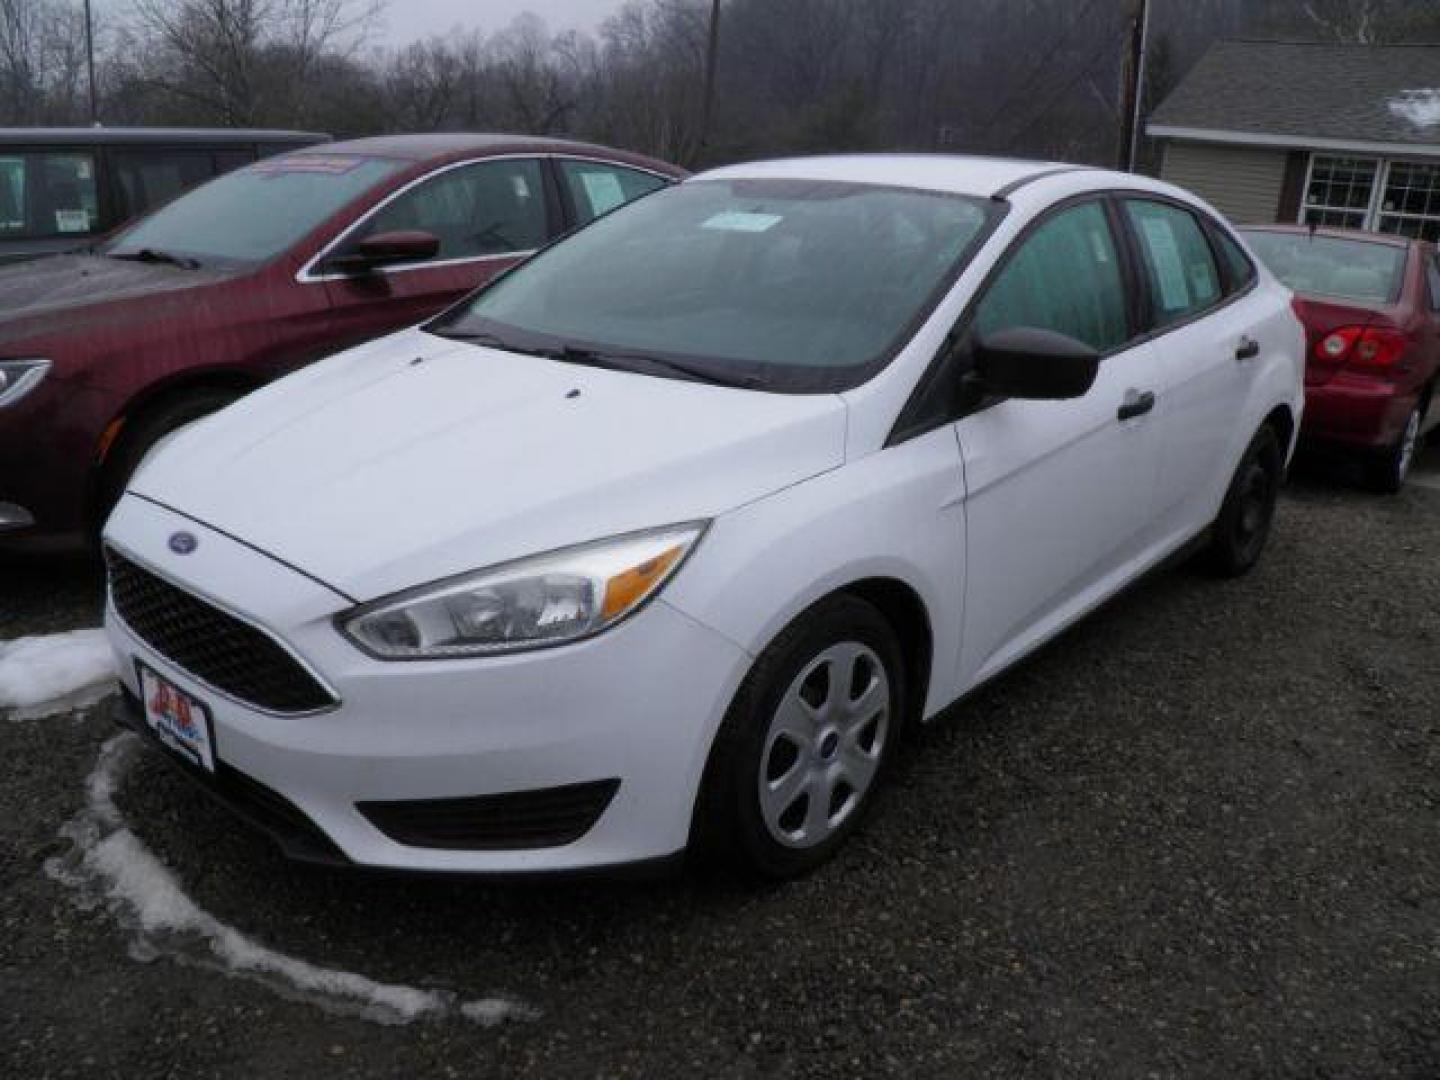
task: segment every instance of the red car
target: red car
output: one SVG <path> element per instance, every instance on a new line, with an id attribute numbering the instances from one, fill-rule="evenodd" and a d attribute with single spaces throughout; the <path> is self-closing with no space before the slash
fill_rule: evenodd
<path id="1" fill-rule="evenodd" d="M 1302 226 L 1264 226 L 1241 230 L 1248 243 L 1274 274 L 1296 294 L 1295 308 L 1307 331 L 1306 403 L 1300 439 L 1314 449 L 1338 449 L 1360 459 L 1374 488 L 1392 493 L 1404 486 L 1420 437 L 1434 422 L 1427 416 L 1440 369 L 1440 264 L 1432 244 L 1397 236 Z"/>
<path id="2" fill-rule="evenodd" d="M 384 137 L 314 147 L 258 162 L 196 188 L 82 254 L 60 256 L 0 270 L 0 547 L 13 551 L 79 547 L 96 532 L 132 470 L 158 439 L 264 383 L 337 350 L 423 320 L 562 233 L 685 175 L 681 169 L 637 155 L 579 143 L 498 135 L 439 134 Z"/>

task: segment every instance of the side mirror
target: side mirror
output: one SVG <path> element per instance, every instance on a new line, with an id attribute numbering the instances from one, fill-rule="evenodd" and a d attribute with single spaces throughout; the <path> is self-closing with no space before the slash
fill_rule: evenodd
<path id="1" fill-rule="evenodd" d="M 326 260 L 327 267 L 341 272 L 364 273 L 383 266 L 422 261 L 432 258 L 439 252 L 440 240 L 433 234 L 418 230 L 397 230 L 373 234 L 363 239 L 349 249 Z"/>
<path id="2" fill-rule="evenodd" d="M 1096 379 L 1100 357 L 1094 348 L 1066 335 L 1038 328 L 1008 328 L 980 337 L 974 347 L 973 376 L 986 392 L 1000 396 L 1034 400 L 1077 399 L 1087 393 Z"/>

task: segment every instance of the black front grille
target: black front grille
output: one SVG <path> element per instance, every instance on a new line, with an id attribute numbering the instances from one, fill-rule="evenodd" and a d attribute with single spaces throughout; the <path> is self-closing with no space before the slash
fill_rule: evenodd
<path id="1" fill-rule="evenodd" d="M 390 839 L 411 847 L 465 850 L 512 850 L 555 847 L 573 842 L 590 830 L 612 800 L 621 782 L 617 778 L 544 789 L 469 797 L 387 802 L 364 802 L 357 804 L 357 810 Z"/>
<path id="2" fill-rule="evenodd" d="M 334 697 L 284 648 L 262 631 L 133 563 L 110 548 L 105 551 L 113 606 L 131 630 L 163 656 L 198 679 L 239 700 L 276 713 L 307 713 L 334 705 Z"/>

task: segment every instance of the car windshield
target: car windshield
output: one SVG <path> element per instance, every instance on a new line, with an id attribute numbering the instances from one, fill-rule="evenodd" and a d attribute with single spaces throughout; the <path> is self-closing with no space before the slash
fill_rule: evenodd
<path id="1" fill-rule="evenodd" d="M 357 196 L 406 165 L 404 161 L 357 155 L 303 153 L 265 160 L 227 174 L 193 190 L 143 218 L 99 249 L 111 257 L 226 264 L 251 264 L 266 261 L 285 250 Z"/>
<path id="2" fill-rule="evenodd" d="M 939 300 L 1002 207 L 991 200 L 871 185 L 794 179 L 699 180 L 656 192 L 597 221 L 518 268 L 430 325 L 431 331 L 497 346 L 663 374 L 791 392 L 817 392 L 857 385 L 887 361 Z"/>
<path id="3" fill-rule="evenodd" d="M 1250 230 L 1242 232 L 1251 247 L 1276 277 L 1296 293 L 1372 303 L 1389 303 L 1398 298 L 1406 253 L 1405 247 L 1392 244 L 1301 233 Z"/>

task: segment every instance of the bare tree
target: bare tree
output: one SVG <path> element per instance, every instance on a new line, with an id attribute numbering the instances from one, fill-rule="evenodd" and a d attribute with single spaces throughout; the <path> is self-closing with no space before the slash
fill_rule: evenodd
<path id="1" fill-rule="evenodd" d="M 189 109 L 225 126 L 304 121 L 306 113 L 305 87 L 320 56 L 354 53 L 380 7 L 374 0 L 133 0 L 135 16 L 130 39 L 146 49 L 142 68 L 131 76 L 138 82 L 187 104 Z"/>

